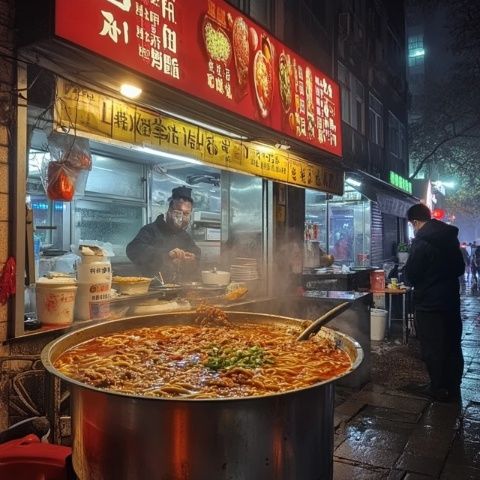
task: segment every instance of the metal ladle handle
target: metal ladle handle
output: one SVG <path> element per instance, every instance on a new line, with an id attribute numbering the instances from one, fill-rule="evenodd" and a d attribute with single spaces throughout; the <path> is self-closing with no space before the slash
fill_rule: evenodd
<path id="1" fill-rule="evenodd" d="M 159 271 L 156 277 L 160 283 L 162 287 L 163 285 L 164 287 L 165 283 L 164 279 L 161 272 L 162 271 Z"/>
<path id="2" fill-rule="evenodd" d="M 297 337 L 297 341 L 301 341 L 306 340 L 319 331 L 321 327 L 346 310 L 352 305 L 352 302 L 343 302 L 330 310 L 320 317 L 314 321 Z"/>

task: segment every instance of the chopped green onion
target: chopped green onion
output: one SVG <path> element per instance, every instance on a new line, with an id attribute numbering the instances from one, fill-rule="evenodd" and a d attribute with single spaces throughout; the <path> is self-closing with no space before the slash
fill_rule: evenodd
<path id="1" fill-rule="evenodd" d="M 251 368 L 251 369 L 260 367 L 264 364 L 273 364 L 273 359 L 267 355 L 261 347 L 255 346 L 242 350 L 223 349 L 214 345 L 208 353 L 208 358 L 203 362 L 204 366 L 216 371 L 230 369 L 236 367 Z"/>

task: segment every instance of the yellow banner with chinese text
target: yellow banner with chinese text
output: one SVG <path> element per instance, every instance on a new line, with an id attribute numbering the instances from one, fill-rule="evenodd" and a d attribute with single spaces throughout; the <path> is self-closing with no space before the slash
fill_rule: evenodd
<path id="1" fill-rule="evenodd" d="M 341 195 L 343 191 L 343 172 L 314 164 L 275 148 L 230 138 L 184 121 L 145 109 L 58 78 L 54 120 L 55 128 L 60 131 L 104 137 L 117 141 L 160 150 L 164 152 L 196 159 L 209 164 L 290 184 Z"/>

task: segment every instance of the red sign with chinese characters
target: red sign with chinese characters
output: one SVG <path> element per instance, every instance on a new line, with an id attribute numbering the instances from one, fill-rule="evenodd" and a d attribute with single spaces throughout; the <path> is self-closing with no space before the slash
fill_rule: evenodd
<path id="1" fill-rule="evenodd" d="M 342 154 L 340 102 L 339 86 L 319 70 L 313 67 L 251 20 L 222 0 L 84 0 L 77 2 L 70 0 L 56 0 L 55 35 L 154 79 L 261 124 L 285 135 L 307 143 L 338 156 Z"/>

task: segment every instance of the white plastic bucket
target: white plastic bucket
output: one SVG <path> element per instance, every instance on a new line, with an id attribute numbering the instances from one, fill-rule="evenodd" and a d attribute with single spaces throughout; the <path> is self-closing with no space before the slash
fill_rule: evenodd
<path id="1" fill-rule="evenodd" d="M 36 299 L 37 319 L 42 325 L 53 326 L 67 325 L 72 323 L 74 316 L 74 310 L 77 287 L 72 281 L 43 281 L 40 278 L 36 285 Z"/>
<path id="2" fill-rule="evenodd" d="M 370 314 L 370 325 L 371 329 L 370 338 L 375 341 L 380 341 L 384 339 L 385 335 L 387 320 L 387 310 L 372 308 Z"/>

